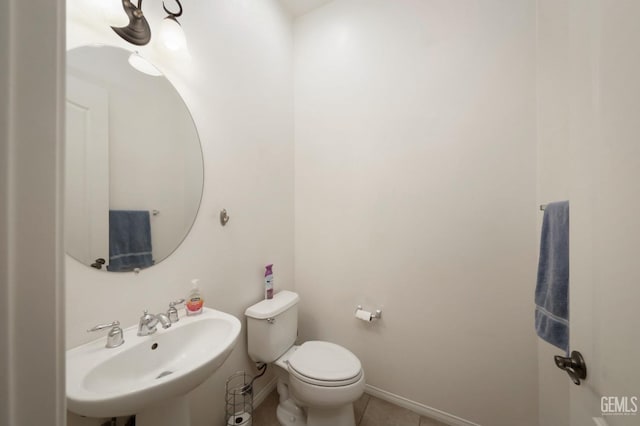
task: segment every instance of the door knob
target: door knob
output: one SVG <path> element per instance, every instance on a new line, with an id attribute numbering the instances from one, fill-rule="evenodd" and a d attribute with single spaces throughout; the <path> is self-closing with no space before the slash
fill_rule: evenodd
<path id="1" fill-rule="evenodd" d="M 102 269 L 102 267 L 106 262 L 104 258 L 97 258 L 93 264 L 91 264 L 91 267 L 98 269 Z"/>
<path id="2" fill-rule="evenodd" d="M 585 361 L 580 352 L 576 351 L 572 351 L 570 357 L 555 356 L 554 360 L 557 367 L 563 370 L 565 370 L 575 385 L 580 385 L 582 380 L 586 379 L 587 375 L 587 370 Z"/>

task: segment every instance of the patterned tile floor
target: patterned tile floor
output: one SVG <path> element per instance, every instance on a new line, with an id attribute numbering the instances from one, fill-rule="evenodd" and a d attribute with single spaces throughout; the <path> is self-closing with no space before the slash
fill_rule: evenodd
<path id="1" fill-rule="evenodd" d="M 446 426 L 444 423 L 421 416 L 406 409 L 397 406 L 367 394 L 363 394 L 361 398 L 354 403 L 354 408 L 357 426 Z M 276 417 L 276 409 L 278 402 L 278 393 L 274 390 L 254 412 L 253 426 L 280 426 Z"/>

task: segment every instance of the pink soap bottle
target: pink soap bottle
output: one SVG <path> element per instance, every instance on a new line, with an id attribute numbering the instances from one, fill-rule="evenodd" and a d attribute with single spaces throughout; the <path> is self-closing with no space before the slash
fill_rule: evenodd
<path id="1" fill-rule="evenodd" d="M 203 309 L 204 300 L 201 293 L 198 285 L 200 280 L 194 278 L 192 281 L 192 289 L 189 295 L 186 300 L 185 304 L 186 312 L 188 316 L 198 315 L 198 314 L 202 313 Z"/>

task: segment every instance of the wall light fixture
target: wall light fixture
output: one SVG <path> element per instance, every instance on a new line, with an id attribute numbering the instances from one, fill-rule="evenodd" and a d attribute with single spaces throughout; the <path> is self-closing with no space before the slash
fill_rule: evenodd
<path id="1" fill-rule="evenodd" d="M 133 4 L 130 0 L 122 0 L 122 6 L 129 19 L 128 25 L 121 27 L 111 27 L 119 36 L 128 42 L 138 46 L 142 46 L 148 44 L 151 38 L 151 30 L 142 10 L 142 0 L 137 0 L 137 6 Z M 177 4 L 179 9 L 176 13 L 169 11 L 163 1 L 163 9 L 168 15 L 163 21 L 160 27 L 160 40 L 168 49 L 174 51 L 186 47 L 186 39 L 180 24 L 177 19 L 182 15 L 183 9 L 179 0 L 174 0 Z"/>

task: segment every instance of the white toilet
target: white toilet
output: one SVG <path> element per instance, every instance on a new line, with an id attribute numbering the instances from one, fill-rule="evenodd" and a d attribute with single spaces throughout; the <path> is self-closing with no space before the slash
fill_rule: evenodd
<path id="1" fill-rule="evenodd" d="M 348 350 L 333 343 L 321 341 L 308 341 L 299 346 L 294 345 L 297 335 L 298 309 L 299 296 L 295 292 L 281 291 L 269 300 L 264 300 L 246 309 L 248 337 L 248 350 L 250 358 L 255 362 L 275 363 L 280 401 L 277 411 L 278 421 L 284 426 L 355 426 L 353 404 L 363 393 L 365 385 L 365 376 L 358 358 Z"/>

